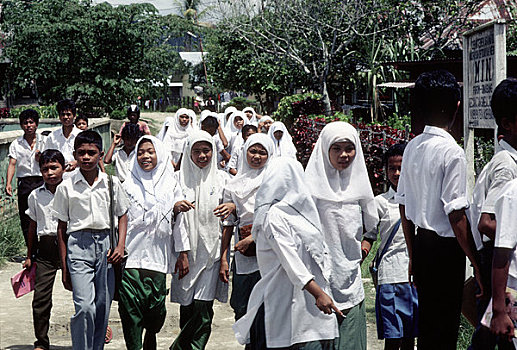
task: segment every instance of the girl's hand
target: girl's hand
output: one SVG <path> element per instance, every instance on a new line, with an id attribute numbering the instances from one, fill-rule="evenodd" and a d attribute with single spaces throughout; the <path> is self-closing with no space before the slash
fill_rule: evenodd
<path id="1" fill-rule="evenodd" d="M 227 261 L 225 260 L 221 260 L 220 265 L 219 278 L 222 282 L 227 283 L 229 282 L 229 266 Z"/>
<path id="2" fill-rule="evenodd" d="M 249 236 L 239 241 L 235 246 L 235 250 L 239 251 L 242 255 L 246 251 L 251 243 L 253 243 L 253 238 L 250 234 Z"/>
<path id="3" fill-rule="evenodd" d="M 32 264 L 31 258 L 29 257 L 27 257 L 23 263 L 22 266 L 23 269 L 30 269 L 30 268 Z"/>
<path id="4" fill-rule="evenodd" d="M 223 219 L 223 220 L 229 217 L 231 213 L 235 211 L 236 207 L 237 206 L 233 203 L 224 203 L 217 206 L 214 210 L 214 215 Z"/>
<path id="5" fill-rule="evenodd" d="M 195 205 L 192 203 L 186 200 L 182 200 L 175 203 L 174 207 L 174 211 L 175 213 L 182 212 L 186 212 L 192 209 L 195 209 Z"/>
<path id="6" fill-rule="evenodd" d="M 188 274 L 189 270 L 189 265 L 187 252 L 181 252 L 176 262 L 175 267 L 174 274 L 179 273 L 178 279 L 182 279 L 184 276 Z"/>

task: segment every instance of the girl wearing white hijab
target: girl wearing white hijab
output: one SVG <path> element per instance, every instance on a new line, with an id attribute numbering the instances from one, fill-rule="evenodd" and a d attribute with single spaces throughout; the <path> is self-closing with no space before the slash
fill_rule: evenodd
<path id="1" fill-rule="evenodd" d="M 258 121 L 257 116 L 255 110 L 251 107 L 247 107 L 242 110 L 242 111 L 247 118 L 248 118 L 249 124 L 251 124 L 257 127 L 258 127 Z"/>
<path id="2" fill-rule="evenodd" d="M 180 323 L 181 331 L 170 349 L 203 349 L 208 341 L 211 331 L 211 326 L 213 315 L 213 304 L 214 298 L 222 302 L 227 302 L 228 285 L 218 279 L 220 254 L 222 224 L 220 218 L 227 218 L 236 207 L 232 204 L 220 204 L 223 196 L 223 191 L 229 175 L 218 169 L 215 152 L 215 146 L 212 136 L 204 131 L 195 131 L 188 138 L 185 146 L 181 169 L 178 173 L 179 181 L 184 199 L 180 204 L 183 225 L 177 228 L 186 228 L 190 249 L 188 254 L 189 266 L 189 273 L 182 278 L 174 275 L 171 285 L 171 301 L 180 304 Z"/>
<path id="3" fill-rule="evenodd" d="M 281 157 L 272 159 L 266 170 L 262 184 L 256 195 L 254 220 L 252 233 L 256 243 L 258 264 L 262 278 L 252 291 L 248 305 L 248 312 L 233 326 L 238 342 L 244 345 L 250 337 L 251 349 L 277 348 L 287 348 L 296 344 L 314 342 L 303 346 L 319 345 L 323 348 L 333 349 L 335 339 L 338 335 L 337 321 L 332 312 L 340 313 L 330 297 L 329 277 L 331 264 L 328 249 L 321 237 L 323 233 L 317 209 L 305 185 L 303 168 L 300 163 L 290 158 Z M 265 334 L 260 334 L 260 329 L 265 329 Z"/>
<path id="4" fill-rule="evenodd" d="M 230 117 L 233 113 L 238 111 L 236 107 L 230 106 L 232 107 L 227 107 L 224 112 L 224 123 L 223 127 L 225 127 L 225 129 L 228 125 L 228 122 Z"/>
<path id="5" fill-rule="evenodd" d="M 128 226 L 126 246 L 129 253 L 124 272 L 120 293 L 119 309 L 124 333 L 125 342 L 135 348 L 156 348 L 156 335 L 164 324 L 166 312 L 165 299 L 167 294 L 166 281 L 166 273 L 172 273 L 175 262 L 172 252 L 184 252 L 190 249 L 188 239 L 179 227 L 173 233 L 172 226 L 174 222 L 173 204 L 182 199 L 180 186 L 174 177 L 169 155 L 159 140 L 152 136 L 143 136 L 136 144 L 136 155 L 132 159 L 129 166 L 130 175 L 123 184 L 131 203 L 128 213 Z M 142 344 L 142 331 L 146 329 L 144 344 Z"/>
<path id="6" fill-rule="evenodd" d="M 292 141 L 292 138 L 283 122 L 274 122 L 271 126 L 269 130 L 268 135 L 273 141 L 275 146 L 274 156 L 281 156 L 290 157 L 296 159 L 297 150 Z"/>
<path id="7" fill-rule="evenodd" d="M 264 115 L 259 121 L 259 125 L 258 127 L 260 132 L 265 133 L 267 134 L 271 126 L 274 122 L 274 121 L 270 116 L 266 115 Z"/>
<path id="8" fill-rule="evenodd" d="M 231 114 L 229 121 L 228 119 L 227 127 L 224 133 L 227 138 L 228 142 L 228 147 L 230 155 L 231 154 L 242 146 L 242 139 L 241 132 L 244 125 L 250 124 L 248 119 L 242 111 L 237 111 Z"/>
<path id="9" fill-rule="evenodd" d="M 234 226 L 239 227 L 235 232 L 235 251 L 233 265 L 232 293 L 230 303 L 234 311 L 236 320 L 245 314 L 250 293 L 254 286 L 260 278 L 259 270 L 254 250 L 254 244 L 251 232 L 254 214 L 255 197 L 263 178 L 265 168 L 273 151 L 273 144 L 269 137 L 263 134 L 252 134 L 244 144 L 242 170 L 232 179 L 226 185 L 223 202 L 233 202 L 236 206 L 236 219 L 233 223 L 230 219 L 223 223 L 224 227 L 221 249 L 220 276 L 222 281 L 228 283 L 229 273 L 229 247 Z"/>
<path id="10" fill-rule="evenodd" d="M 175 118 L 167 118 L 157 136 L 157 138 L 163 141 L 165 148 L 171 152 L 173 165 L 175 167 L 179 160 L 182 153 L 185 141 L 189 133 L 194 130 L 193 124 L 195 119 L 195 114 L 194 112 L 184 108 L 180 108 L 176 113 Z"/>
<path id="11" fill-rule="evenodd" d="M 337 307 L 346 315 L 346 319 L 338 319 L 340 335 L 338 349 L 366 350 L 366 317 L 360 265 L 362 260 L 361 243 L 363 232 L 372 230 L 376 224 L 376 208 L 358 133 L 353 126 L 345 122 L 332 122 L 324 127 L 314 148 L 306 169 L 306 178 L 307 186 L 315 201 L 323 228 L 323 236 L 329 248 L 332 262 L 332 272 L 330 282 L 333 297 Z"/>

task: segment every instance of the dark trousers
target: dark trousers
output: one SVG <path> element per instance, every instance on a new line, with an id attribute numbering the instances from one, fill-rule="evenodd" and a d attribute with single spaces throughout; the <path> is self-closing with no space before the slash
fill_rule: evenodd
<path id="1" fill-rule="evenodd" d="M 43 178 L 40 176 L 30 176 L 28 177 L 22 177 L 17 179 L 17 188 L 18 206 L 21 228 L 24 236 L 26 247 L 28 241 L 29 217 L 24 213 L 28 208 L 28 197 L 31 192 L 36 188 L 40 187 L 43 183 Z M 33 249 L 34 253 L 37 249 Z"/>
<path id="2" fill-rule="evenodd" d="M 418 350 L 436 349 L 445 350 L 455 350 L 459 328 L 465 271 L 465 255 L 455 237 L 445 238 L 432 231 L 419 228 L 415 238 L 413 256 L 413 265 L 414 280 L 417 286 L 419 307 L 418 311 L 418 327 L 419 331 L 418 344 Z"/>
<path id="3" fill-rule="evenodd" d="M 484 293 L 483 298 L 477 300 L 477 318 L 478 323 L 472 337 L 471 344 L 468 350 L 494 350 L 497 344 L 498 350 L 507 350 L 514 349 L 513 343 L 510 342 L 503 338 L 498 338 L 486 327 L 480 323 L 483 316 L 487 308 L 492 295 L 492 285 L 491 281 L 492 273 L 492 264 L 494 245 L 493 241 L 483 243 L 484 247 L 479 251 L 479 262 L 481 278 L 484 288 Z M 478 293 L 480 291 L 478 286 Z"/>
<path id="4" fill-rule="evenodd" d="M 45 349 L 50 349 L 50 344 L 48 334 L 52 303 L 52 294 L 54 281 L 57 271 L 60 267 L 60 262 L 57 244 L 57 237 L 53 236 L 42 236 L 39 241 L 37 259 L 36 279 L 32 305 L 33 313 L 33 321 L 36 340 L 33 347 L 39 347 Z"/>

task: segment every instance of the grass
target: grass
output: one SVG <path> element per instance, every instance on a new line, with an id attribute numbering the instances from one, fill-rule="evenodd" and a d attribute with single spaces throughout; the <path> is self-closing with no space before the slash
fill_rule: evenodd
<path id="1" fill-rule="evenodd" d="M 376 322 L 375 311 L 375 289 L 370 275 L 369 268 L 368 269 L 370 263 L 374 258 L 381 240 L 379 238 L 374 244 L 368 256 L 363 263 L 361 267 L 362 278 L 365 280 L 363 284 L 365 292 L 365 303 L 368 322 L 374 323 Z M 457 345 L 457 350 L 466 350 L 470 344 L 474 329 L 462 314 L 461 317 Z"/>
<path id="2" fill-rule="evenodd" d="M 0 264 L 4 264 L 8 260 L 25 253 L 25 243 L 21 229 L 18 214 L 13 212 L 14 213 L 4 213 L 4 218 L 0 224 Z"/>

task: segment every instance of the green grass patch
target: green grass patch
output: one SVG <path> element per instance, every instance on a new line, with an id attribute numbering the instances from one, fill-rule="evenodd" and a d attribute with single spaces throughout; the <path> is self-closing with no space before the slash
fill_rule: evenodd
<path id="1" fill-rule="evenodd" d="M 0 224 L 0 264 L 4 264 L 8 260 L 16 256 L 23 255 L 26 253 L 25 243 L 21 229 L 18 214 L 13 212 L 3 214 L 4 218 Z"/>

